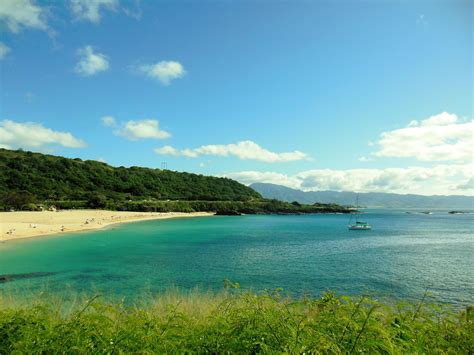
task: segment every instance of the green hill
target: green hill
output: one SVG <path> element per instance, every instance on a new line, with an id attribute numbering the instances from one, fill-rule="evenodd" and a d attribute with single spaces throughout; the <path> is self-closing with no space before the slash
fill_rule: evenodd
<path id="1" fill-rule="evenodd" d="M 32 195 L 35 200 L 80 200 L 87 199 L 92 192 L 102 194 L 108 199 L 116 200 L 135 199 L 183 200 L 230 201 L 245 201 L 262 198 L 259 193 L 233 180 L 174 171 L 136 167 L 114 167 L 101 162 L 89 160 L 73 159 L 37 153 L 0 149 L 0 194 L 10 192 L 26 192 Z"/>
<path id="2" fill-rule="evenodd" d="M 29 152 L 0 149 L 0 209 L 7 210 L 12 209 L 37 210 L 40 204 L 46 207 L 52 205 L 63 209 L 74 208 L 103 208 L 117 210 L 160 212 L 178 211 L 182 212 L 205 211 L 213 211 L 222 214 L 236 215 L 243 213 L 253 214 L 258 213 L 310 213 L 349 212 L 345 208 L 332 204 L 301 205 L 294 203 L 263 199 L 259 193 L 231 179 L 206 176 L 189 173 L 139 167 L 113 167 L 102 162 L 68 158 Z"/>

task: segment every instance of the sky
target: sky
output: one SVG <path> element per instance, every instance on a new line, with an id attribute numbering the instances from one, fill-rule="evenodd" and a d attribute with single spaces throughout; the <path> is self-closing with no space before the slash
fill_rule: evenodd
<path id="1" fill-rule="evenodd" d="M 0 4 L 0 147 L 33 151 L 75 158 L 99 160 L 114 166 L 142 166 L 233 178 L 245 184 L 268 182 L 308 191 L 323 190 L 458 195 L 474 195 L 473 46 L 473 2 L 457 0 L 273 1 L 212 1 L 66 0 L 62 1 L 2 0 Z"/>

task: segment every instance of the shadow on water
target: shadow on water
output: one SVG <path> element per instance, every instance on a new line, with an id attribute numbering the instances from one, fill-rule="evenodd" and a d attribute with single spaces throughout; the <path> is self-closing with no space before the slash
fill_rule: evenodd
<path id="1" fill-rule="evenodd" d="M 104 282 L 116 282 L 125 281 L 131 277 L 127 275 L 118 274 L 114 273 L 99 273 L 101 272 L 93 273 L 81 272 L 67 277 L 68 280 L 71 281 L 79 282 L 83 284 L 89 283 L 93 284 L 95 282 L 103 283 Z"/>
<path id="2" fill-rule="evenodd" d="M 8 274 L 6 274 L 0 275 L 0 283 L 11 282 L 17 280 L 29 279 L 34 278 L 38 278 L 50 276 L 58 274 L 60 272 L 33 272 L 29 273 Z"/>

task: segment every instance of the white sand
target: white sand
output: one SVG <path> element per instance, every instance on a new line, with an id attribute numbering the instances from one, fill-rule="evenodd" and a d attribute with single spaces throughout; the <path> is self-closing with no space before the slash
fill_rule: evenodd
<path id="1" fill-rule="evenodd" d="M 209 216 L 214 214 L 206 212 L 186 213 L 172 212 L 166 213 L 130 212 L 123 212 L 100 210 L 63 210 L 65 211 L 52 212 L 48 211 L 42 212 L 0 212 L 0 242 L 18 239 L 42 236 L 55 234 L 98 229 L 114 224 L 146 220 L 155 219 L 162 219 L 182 217 L 186 217 Z"/>

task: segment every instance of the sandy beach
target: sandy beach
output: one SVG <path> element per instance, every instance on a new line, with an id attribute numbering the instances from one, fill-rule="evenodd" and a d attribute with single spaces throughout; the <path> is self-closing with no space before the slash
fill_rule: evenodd
<path id="1" fill-rule="evenodd" d="M 111 225 L 123 223 L 155 219 L 161 219 L 185 217 L 209 216 L 214 214 L 206 212 L 187 213 L 173 212 L 166 213 L 128 212 L 124 212 L 100 210 L 64 210 L 55 212 L 48 211 L 40 212 L 0 212 L 0 242 L 63 233 L 100 229 Z"/>

